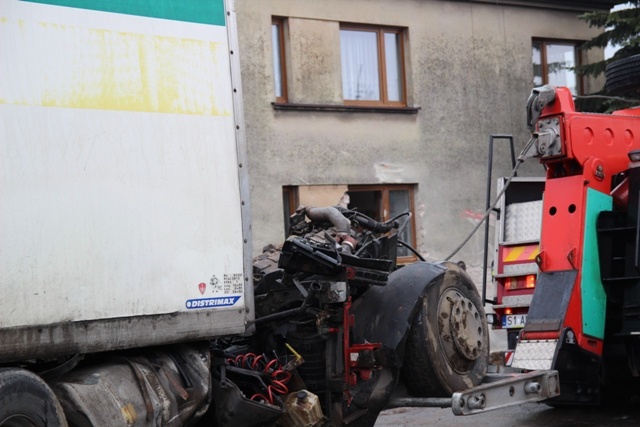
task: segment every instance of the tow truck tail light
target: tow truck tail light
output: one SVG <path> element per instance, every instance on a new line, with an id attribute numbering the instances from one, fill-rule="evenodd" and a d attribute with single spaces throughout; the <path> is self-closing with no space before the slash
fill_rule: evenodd
<path id="1" fill-rule="evenodd" d="M 536 276 L 534 275 L 527 275 L 525 281 L 526 279 L 526 288 L 532 289 L 530 288 L 535 288 L 536 280 Z"/>
<path id="2" fill-rule="evenodd" d="M 510 277 L 506 279 L 505 284 L 506 289 L 508 290 L 527 289 L 531 289 L 535 288 L 536 279 L 536 275 L 528 275 L 526 276 Z"/>

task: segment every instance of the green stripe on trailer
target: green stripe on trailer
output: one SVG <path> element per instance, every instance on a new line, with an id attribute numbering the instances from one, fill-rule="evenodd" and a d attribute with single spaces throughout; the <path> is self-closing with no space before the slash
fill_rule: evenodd
<path id="1" fill-rule="evenodd" d="M 99 11 L 132 15 L 212 25 L 225 26 L 224 0 L 110 0 L 106 1 L 94 0 L 22 0 L 27 2 L 69 7 Z"/>
<path id="2" fill-rule="evenodd" d="M 606 307 L 606 295 L 601 280 L 596 227 L 596 222 L 598 214 L 603 211 L 610 211 L 612 207 L 612 200 L 610 196 L 589 188 L 587 193 L 583 250 L 581 288 L 583 328 L 584 333 L 595 338 L 604 339 L 604 334 Z"/>

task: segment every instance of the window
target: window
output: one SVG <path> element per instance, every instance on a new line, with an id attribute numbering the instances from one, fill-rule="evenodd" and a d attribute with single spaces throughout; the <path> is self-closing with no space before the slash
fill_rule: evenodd
<path id="1" fill-rule="evenodd" d="M 379 221 L 385 221 L 405 212 L 409 212 L 414 213 L 413 198 L 414 186 L 410 185 L 377 185 L 373 186 L 348 186 L 349 202 L 348 208 L 357 210 L 370 217 Z M 414 217 L 413 214 L 408 223 L 399 236 L 399 240 L 403 241 L 416 248 Z M 398 247 L 398 256 L 400 261 L 409 261 L 415 259 L 415 255 L 408 249 L 404 247 Z M 404 217 L 399 220 L 401 225 L 404 223 Z"/>
<path id="2" fill-rule="evenodd" d="M 540 86 L 545 84 L 568 87 L 574 95 L 578 95 L 581 91 L 580 82 L 575 72 L 572 68 L 579 64 L 579 57 L 576 42 L 534 40 L 532 52 L 533 66 L 533 82 L 534 86 Z"/>
<path id="3" fill-rule="evenodd" d="M 346 104 L 406 106 L 404 70 L 403 43 L 403 30 L 395 28 L 351 26 L 343 25 L 340 31 L 343 97 Z"/>
<path id="4" fill-rule="evenodd" d="M 285 20 L 281 18 L 273 18 L 272 23 L 273 65 L 274 71 L 276 102 L 287 102 L 286 69 L 285 63 L 284 36 L 284 28 Z"/>

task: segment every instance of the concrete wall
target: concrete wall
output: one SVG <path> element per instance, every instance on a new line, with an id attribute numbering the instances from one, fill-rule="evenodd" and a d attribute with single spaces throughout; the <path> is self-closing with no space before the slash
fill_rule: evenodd
<path id="1" fill-rule="evenodd" d="M 281 189 L 283 185 L 326 185 L 408 183 L 418 184 L 415 203 L 419 250 L 433 260 L 443 258 L 466 236 L 475 223 L 465 211 L 482 212 L 484 208 L 488 135 L 492 133 L 509 133 L 515 135 L 517 152 L 528 140 L 524 107 L 532 86 L 531 42 L 534 37 L 576 40 L 588 40 L 598 32 L 577 18 L 577 11 L 453 1 L 381 0 L 236 0 L 239 30 L 252 198 L 254 251 L 258 252 L 266 243 L 277 243 L 283 240 Z M 275 99 L 270 26 L 273 15 L 288 18 L 289 29 L 287 47 L 289 102 L 342 105 L 339 34 L 339 22 L 397 26 L 408 28 L 405 49 L 408 106 L 420 106 L 418 114 L 292 111 L 275 110 L 271 104 Z M 482 236 L 480 231 L 457 257 L 473 265 L 481 262 Z M 507 144 L 501 142 L 495 152 L 495 176 L 508 174 L 510 169 Z M 522 167 L 525 175 L 542 175 L 542 167 L 534 164 Z M 587 91 L 601 86 L 603 82 L 587 82 Z M 602 52 L 589 53 L 590 59 L 602 56 Z"/>

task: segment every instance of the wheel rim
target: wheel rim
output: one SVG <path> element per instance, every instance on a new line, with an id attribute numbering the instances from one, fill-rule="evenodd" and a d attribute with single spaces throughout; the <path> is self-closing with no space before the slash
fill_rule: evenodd
<path id="1" fill-rule="evenodd" d="M 475 306 L 469 299 L 462 297 L 453 305 L 451 320 L 451 326 L 453 333 L 452 337 L 457 350 L 470 360 L 474 360 L 480 357 L 483 347 L 483 330 L 482 319 L 480 314 Z"/>
<path id="2" fill-rule="evenodd" d="M 480 311 L 471 300 L 455 289 L 447 289 L 441 296 L 438 306 L 438 323 L 440 343 L 448 364 L 458 373 L 465 373 L 471 370 L 475 361 L 483 354 L 485 332 Z"/>

